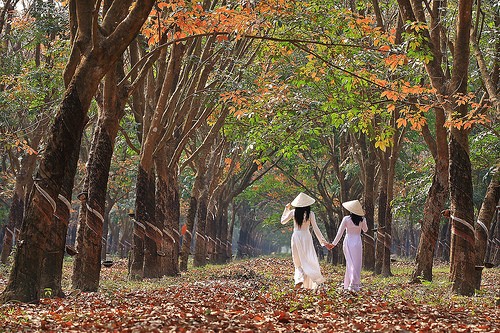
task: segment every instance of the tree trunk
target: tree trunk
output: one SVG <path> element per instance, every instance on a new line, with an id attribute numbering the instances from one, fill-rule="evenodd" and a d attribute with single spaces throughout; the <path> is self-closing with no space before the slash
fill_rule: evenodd
<path id="1" fill-rule="evenodd" d="M 449 170 L 452 223 L 451 259 L 451 279 L 453 283 L 452 292 L 463 295 L 470 295 L 474 294 L 475 271 L 474 248 L 475 244 L 473 223 L 474 217 L 473 194 L 471 164 L 469 155 L 468 130 L 452 127 L 451 132 L 449 146 L 450 165 Z M 467 93 L 468 71 L 470 48 L 470 32 L 472 17 L 473 0 L 460 0 L 458 9 L 457 33 L 453 63 L 453 74 L 451 86 L 454 96 Z M 467 105 L 461 105 L 456 101 L 452 102 L 456 107 L 450 110 L 450 117 L 454 117 L 455 112 L 461 117 L 467 115 Z"/>
<path id="2" fill-rule="evenodd" d="M 486 257 L 486 262 L 490 263 L 494 266 L 500 266 L 500 255 L 499 257 L 500 251 L 500 202 L 498 202 L 496 209 L 496 217 L 490 229 L 489 239 L 485 259 Z"/>
<path id="3" fill-rule="evenodd" d="M 363 197 L 363 204 L 365 212 L 365 217 L 367 222 L 368 230 L 364 235 L 363 240 L 364 245 L 363 252 L 363 268 L 367 270 L 374 271 L 375 267 L 375 248 L 374 225 L 374 204 L 375 198 L 374 194 L 375 182 L 375 163 L 374 152 L 368 147 L 368 155 L 365 159 L 364 167 L 365 169 L 364 190 Z"/>
<path id="4" fill-rule="evenodd" d="M 194 229 L 195 222 L 198 203 L 198 189 L 195 194 L 195 190 L 200 184 L 197 185 L 197 179 L 195 176 L 195 181 L 191 195 L 189 203 L 189 207 L 188 212 L 186 218 L 185 231 L 182 237 L 182 245 L 180 261 L 180 271 L 187 271 L 188 265 L 188 261 L 191 249 L 192 242 L 193 238 L 192 237 Z"/>
<path id="5" fill-rule="evenodd" d="M 226 255 L 227 251 L 228 228 L 227 207 L 223 207 L 219 206 L 218 212 L 216 220 L 217 222 L 215 225 L 217 226 L 216 230 L 217 238 L 217 251 L 216 249 L 217 257 L 216 261 L 219 264 L 229 263 L 229 259 Z"/>
<path id="6" fill-rule="evenodd" d="M 473 295 L 475 287 L 475 266 L 474 253 L 475 241 L 474 228 L 471 222 L 474 218 L 473 208 L 471 168 L 468 152 L 467 134 L 457 129 L 452 129 L 452 135 L 450 139 L 450 189 L 452 222 L 451 233 L 451 247 L 450 254 L 452 290 L 457 293 L 463 295 Z"/>
<path id="7" fill-rule="evenodd" d="M 179 245 L 180 239 L 179 235 L 180 207 L 177 173 L 178 174 L 177 164 L 176 163 L 170 168 L 166 167 L 167 157 L 172 155 L 170 150 L 164 150 L 161 158 L 156 161 L 156 165 L 158 172 L 158 186 L 157 193 L 161 193 L 157 197 L 157 218 L 163 218 L 157 223 L 157 227 L 162 226 L 163 236 L 163 244 L 164 260 L 162 260 L 163 274 L 170 276 L 176 276 L 179 272 Z"/>
<path id="8" fill-rule="evenodd" d="M 380 172 L 381 172 L 379 197 L 378 200 L 378 214 L 377 221 L 378 219 L 377 233 L 375 253 L 376 254 L 375 269 L 375 274 L 382 274 L 384 265 L 385 248 L 386 244 L 390 244 L 391 243 L 386 241 L 386 221 L 387 192 L 388 170 L 388 157 L 386 153 L 380 152 Z"/>
<path id="9" fill-rule="evenodd" d="M 94 133 L 93 140 L 86 168 L 86 178 L 84 182 L 85 186 L 80 196 L 81 203 L 76 246 L 77 253 L 73 266 L 72 284 L 75 289 L 94 292 L 98 290 L 101 266 L 101 255 L 103 244 L 103 228 L 105 212 L 107 186 L 116 137 L 120 120 L 124 114 L 124 104 L 126 96 L 126 90 L 118 91 L 118 82 L 124 77 L 122 61 L 118 61 L 114 69 L 106 75 L 104 85 L 104 101 Z"/>
<path id="10" fill-rule="evenodd" d="M 146 222 L 152 222 L 155 216 L 155 175 L 151 172 L 149 173 L 143 169 L 141 165 L 139 165 L 136 186 L 136 205 L 134 219 L 132 254 L 131 255 L 129 271 L 129 277 L 132 279 L 142 279 L 144 272 L 145 242 L 146 240 Z"/>
<path id="11" fill-rule="evenodd" d="M 74 82 L 67 90 L 53 126 L 51 136 L 49 140 L 35 180 L 35 184 L 29 197 L 21 231 L 18 249 L 8 284 L 2 295 L 2 301 L 17 300 L 23 302 L 38 301 L 42 294 L 43 289 L 49 287 L 42 284 L 42 279 L 47 280 L 43 275 L 46 254 L 55 254 L 62 267 L 62 256 L 64 252 L 66 231 L 68 221 L 63 220 L 69 216 L 69 207 L 65 204 L 71 199 L 71 190 L 63 197 L 62 190 L 64 180 L 69 178 L 72 180 L 76 171 L 76 163 L 72 157 L 78 152 L 81 136 L 86 119 L 86 109 L 80 101 L 79 94 Z M 51 283 L 53 291 L 59 291 L 61 287 Z M 64 231 L 64 237 L 62 240 L 57 236 Z M 61 224 L 55 216 L 56 212 L 62 220 Z M 52 261 L 48 265 L 60 266 Z M 87 86 L 92 90 L 92 83 Z M 63 207 L 59 209 L 61 203 Z M 55 236 L 54 231 L 58 231 Z"/>
<path id="12" fill-rule="evenodd" d="M 206 257 L 207 245 L 206 232 L 207 210 L 208 194 L 205 188 L 201 193 L 199 200 L 197 225 L 195 233 L 195 244 L 194 267 L 200 267 L 205 266 L 207 262 Z"/>
<path id="13" fill-rule="evenodd" d="M 0 262 L 6 265 L 8 262 L 8 258 L 11 252 L 14 240 L 15 241 L 17 229 L 21 226 L 24 209 L 24 196 L 20 195 L 18 191 L 14 190 L 12 201 L 9 212 L 8 222 L 5 227 L 5 231 L 3 239 L 2 249 L 0 258 Z M 17 186 L 17 180 L 16 182 L 16 188 Z"/>
<path id="14" fill-rule="evenodd" d="M 448 152 L 446 135 L 446 131 L 444 127 L 444 110 L 440 109 L 436 109 L 436 146 L 435 167 L 433 180 L 424 205 L 423 220 L 422 222 L 421 233 L 416 260 L 416 267 L 412 275 L 412 282 L 418 282 L 422 279 L 432 282 L 432 274 L 433 260 L 435 249 L 439 234 L 439 227 L 441 216 L 441 212 L 444 208 L 445 203 L 448 197 Z"/>
<path id="15" fill-rule="evenodd" d="M 475 226 L 475 265 L 482 268 L 485 264 L 485 258 L 488 238 L 491 225 L 495 212 L 495 211 L 500 199 L 500 177 L 499 168 L 496 168 L 494 171 L 484 199 L 480 210 L 478 216 L 477 222 Z M 477 269 L 476 272 L 475 289 L 480 290 L 482 274 L 482 269 Z"/>
<path id="16" fill-rule="evenodd" d="M 213 264 L 217 264 L 218 257 L 219 253 L 218 250 L 220 250 L 219 241 L 217 233 L 219 216 L 216 216 L 209 207 L 207 210 L 206 234 L 205 232 L 206 237 L 207 249 L 207 257 L 209 258 L 209 262 Z M 213 207 L 212 203 L 210 207 Z"/>
<path id="17" fill-rule="evenodd" d="M 16 181 L 10 210 L 9 213 L 8 222 L 6 226 L 2 249 L 0 257 L 0 262 L 6 264 L 12 249 L 14 239 L 16 239 L 22 224 L 26 193 L 28 193 L 33 185 L 32 175 L 35 168 L 37 157 L 35 154 L 27 154 L 21 159 L 20 168 L 16 177 Z M 30 145 L 35 149 L 38 147 L 43 134 L 47 128 L 47 121 L 42 121 L 35 131 L 34 135 L 30 141 Z"/>
<path id="18" fill-rule="evenodd" d="M 228 257 L 230 261 L 233 257 L 233 253 L 232 244 L 234 228 L 235 218 L 235 210 L 234 203 L 231 208 L 231 217 L 229 222 L 227 243 L 228 241 L 227 248 L 227 257 Z"/>

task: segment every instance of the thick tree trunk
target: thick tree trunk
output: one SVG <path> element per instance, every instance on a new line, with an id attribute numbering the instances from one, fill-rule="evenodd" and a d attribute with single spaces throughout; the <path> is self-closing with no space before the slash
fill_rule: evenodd
<path id="1" fill-rule="evenodd" d="M 474 219 L 473 193 L 471 164 L 469 155 L 468 130 L 452 127 L 451 132 L 449 146 L 450 165 L 449 170 L 452 223 L 451 259 L 451 268 L 452 292 L 463 295 L 470 295 L 474 294 L 475 270 L 474 250 L 475 244 L 473 223 Z M 453 71 L 451 85 L 453 96 L 449 96 L 455 98 L 456 94 L 467 94 L 469 56 L 470 52 L 470 34 L 473 0 L 460 0 L 458 8 L 457 33 L 453 63 Z M 454 117 L 455 112 L 460 116 L 467 115 L 467 105 L 461 105 L 456 101 L 452 102 L 455 107 L 449 110 L 449 116 Z"/>
<path id="2" fill-rule="evenodd" d="M 124 75 L 122 62 L 118 61 L 114 69 L 106 75 L 104 86 L 104 101 L 94 133 L 93 140 L 88 161 L 86 167 L 86 175 L 85 186 L 80 196 L 81 203 L 77 236 L 76 249 L 78 253 L 75 257 L 73 268 L 72 282 L 73 288 L 85 291 L 98 291 L 101 266 L 101 255 L 103 244 L 103 228 L 105 212 L 107 185 L 115 141 L 119 126 L 119 122 L 124 114 L 124 103 L 126 96 L 126 91 L 118 91 L 118 83 Z"/>
<path id="3" fill-rule="evenodd" d="M 76 163 L 72 157 L 78 153 L 81 136 L 86 120 L 86 111 L 90 102 L 90 97 L 86 106 L 82 105 L 75 81 L 67 90 L 53 126 L 51 136 L 49 140 L 35 180 L 35 184 L 29 197 L 20 237 L 20 241 L 8 284 L 2 295 L 2 301 L 17 300 L 23 302 L 38 301 L 42 294 L 43 289 L 49 287 L 42 284 L 42 280 L 47 280 L 43 275 L 46 256 L 52 254 L 56 255 L 61 265 L 65 246 L 65 239 L 70 208 L 67 204 L 71 198 L 71 190 L 63 195 L 62 191 L 68 188 L 69 183 L 63 188 L 64 181 L 69 179 L 73 180 L 76 170 Z M 60 286 L 50 284 L 54 293 L 60 290 Z M 64 232 L 64 238 L 57 237 Z M 92 84 L 88 84 L 89 89 L 93 89 Z M 53 261 L 48 264 L 52 267 Z M 95 88 L 97 83 L 93 82 Z"/>
<path id="4" fill-rule="evenodd" d="M 74 183 L 74 174 L 67 173 L 62 179 L 60 193 L 58 196 L 59 201 L 56 205 L 56 209 L 53 216 L 54 223 L 49 226 L 51 237 L 49 241 L 57 244 L 58 248 L 52 248 L 52 251 L 46 253 L 43 261 L 40 284 L 43 288 L 43 295 L 53 297 L 65 297 L 62 288 L 62 270 L 66 238 L 70 215 L 71 207 L 70 199 Z M 79 158 L 79 150 L 74 150 L 71 155 L 66 158 L 71 168 L 76 170 L 77 163 Z"/>
<path id="5" fill-rule="evenodd" d="M 156 178 L 156 187 L 154 203 L 155 205 L 154 214 L 154 218 L 142 221 L 145 226 L 144 251 L 143 276 L 145 278 L 159 278 L 165 275 L 165 258 L 171 254 L 165 247 L 165 241 L 164 237 L 169 237 L 163 232 L 165 220 L 165 210 L 169 208 L 164 206 L 168 203 L 168 182 L 165 178 L 165 175 L 158 174 Z"/>
<path id="6" fill-rule="evenodd" d="M 444 208 L 445 203 L 448 197 L 448 153 L 446 136 L 446 132 L 444 128 L 444 111 L 441 109 L 436 109 L 436 154 L 435 158 L 436 164 L 433 179 L 424 207 L 421 236 L 419 243 L 415 269 L 412 275 L 412 282 L 418 282 L 422 279 L 432 282 L 432 274 L 433 260 L 435 249 L 439 234 L 439 227 L 441 216 L 441 212 Z"/>
<path id="7" fill-rule="evenodd" d="M 166 156 L 172 156 L 166 152 L 163 155 L 165 159 L 158 159 L 156 165 L 158 172 L 157 182 L 158 186 L 157 191 L 157 222 L 156 226 L 163 231 L 163 247 L 162 251 L 164 256 L 161 262 L 163 275 L 176 276 L 179 272 L 179 248 L 180 236 L 179 232 L 180 210 L 180 206 L 177 174 L 179 174 L 175 163 L 171 169 L 166 167 Z"/>
<path id="8" fill-rule="evenodd" d="M 468 152 L 468 135 L 457 129 L 452 129 L 452 134 L 450 140 L 450 185 L 452 234 L 450 255 L 452 290 L 457 293 L 463 295 L 473 295 L 475 287 L 475 262 L 474 258 L 475 242 L 474 228 L 472 222 L 474 218 L 473 210 L 474 212 L 472 193 L 471 167 Z"/>
<path id="9" fill-rule="evenodd" d="M 493 174 L 480 210 L 478 216 L 477 222 L 475 226 L 475 254 L 476 266 L 479 268 L 476 270 L 475 289 L 479 290 L 481 285 L 482 271 L 479 267 L 483 267 L 485 264 L 485 258 L 488 238 L 491 225 L 496 209 L 500 199 L 500 175 L 499 168 L 496 168 Z"/>
<path id="10" fill-rule="evenodd" d="M 155 216 L 155 176 L 153 172 L 148 173 L 139 164 L 136 186 L 136 204 L 134 220 L 132 253 L 131 254 L 129 269 L 129 278 L 134 279 L 142 279 L 144 272 L 144 263 L 146 234 L 146 222 L 152 222 Z"/>

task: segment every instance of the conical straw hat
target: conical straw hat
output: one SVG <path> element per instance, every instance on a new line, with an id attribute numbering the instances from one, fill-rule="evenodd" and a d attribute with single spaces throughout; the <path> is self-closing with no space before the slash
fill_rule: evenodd
<path id="1" fill-rule="evenodd" d="M 312 205 L 315 201 L 316 200 L 306 194 L 301 192 L 292 202 L 291 205 L 295 207 L 306 207 Z"/>
<path id="2" fill-rule="evenodd" d="M 351 201 L 350 201 L 342 203 L 342 206 L 350 212 L 360 216 L 364 216 L 365 213 L 362 207 L 360 202 L 357 200 L 353 200 Z"/>

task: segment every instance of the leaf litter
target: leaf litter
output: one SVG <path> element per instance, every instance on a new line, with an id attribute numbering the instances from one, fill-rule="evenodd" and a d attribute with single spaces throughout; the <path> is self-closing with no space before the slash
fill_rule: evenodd
<path id="1" fill-rule="evenodd" d="M 500 332 L 500 306 L 495 304 L 500 284 L 499 268 L 484 270 L 482 290 L 472 297 L 462 297 L 451 294 L 445 265 L 436 270 L 434 281 L 421 284 L 408 284 L 412 264 L 408 262 L 397 262 L 392 267 L 394 276 L 387 278 L 376 276 L 369 272 L 362 272 L 363 289 L 357 293 L 344 292 L 341 287 L 345 268 L 322 263 L 323 272 L 328 281 L 316 291 L 293 288 L 293 265 L 290 258 L 262 257 L 235 261 L 229 264 L 194 268 L 176 277 L 167 277 L 160 279 L 146 279 L 140 282 L 127 280 L 126 260 L 117 261 L 111 268 L 102 268 L 100 292 L 89 293 L 72 290 L 67 286 L 67 298 L 42 299 L 39 304 L 26 304 L 12 303 L 0 305 L 0 332 L 37 332 L 42 331 L 63 332 L 292 332 Z M 71 263 L 65 261 L 64 280 L 68 285 L 70 280 Z M 6 270 L 0 270 L 0 289 L 4 288 L 7 281 Z"/>

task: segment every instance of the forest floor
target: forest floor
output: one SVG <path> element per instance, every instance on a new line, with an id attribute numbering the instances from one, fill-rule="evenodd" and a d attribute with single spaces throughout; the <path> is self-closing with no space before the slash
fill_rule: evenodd
<path id="1" fill-rule="evenodd" d="M 500 306 L 495 305 L 500 286 L 500 268 L 484 270 L 482 290 L 472 297 L 451 295 L 447 266 L 438 264 L 434 271 L 434 281 L 421 284 L 408 284 L 413 264 L 406 262 L 395 262 L 392 266 L 393 277 L 383 278 L 364 271 L 362 275 L 363 290 L 354 295 L 340 289 L 344 268 L 321 263 L 327 282 L 319 291 L 293 290 L 293 265 L 290 257 L 263 257 L 238 261 L 225 265 L 191 269 L 180 276 L 145 280 L 140 282 L 127 280 L 127 262 L 119 259 L 111 268 L 102 268 L 100 292 L 88 293 L 70 290 L 71 261 L 65 261 L 63 280 L 67 298 L 43 298 L 39 304 L 0 304 L 0 332 L 79 332 L 83 331 L 102 332 L 465 332 L 500 332 Z M 8 277 L 8 268 L 4 265 L 0 270 L 0 290 L 4 290 Z"/>

